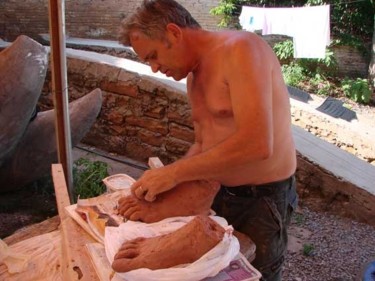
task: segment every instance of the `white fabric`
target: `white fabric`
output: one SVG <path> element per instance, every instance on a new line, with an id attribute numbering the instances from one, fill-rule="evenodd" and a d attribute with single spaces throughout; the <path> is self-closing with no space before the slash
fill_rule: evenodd
<path id="1" fill-rule="evenodd" d="M 239 18 L 241 26 L 247 31 L 262 30 L 262 35 L 277 34 L 285 35 L 293 37 L 294 53 L 294 58 L 324 58 L 326 48 L 330 43 L 330 5 L 322 5 L 320 6 L 289 8 L 263 8 L 243 6 L 241 14 Z"/>
<path id="2" fill-rule="evenodd" d="M 253 32 L 257 30 L 262 30 L 264 25 L 264 15 L 265 9 L 261 8 L 255 7 L 242 6 L 242 9 L 241 13 L 239 17 L 239 21 L 241 25 L 244 30 Z"/>
<path id="3" fill-rule="evenodd" d="M 288 8 L 264 8 L 264 19 L 262 31 L 262 35 L 277 34 L 285 35 L 293 37 L 294 35 L 294 9 Z"/>
<path id="4" fill-rule="evenodd" d="M 319 6 L 295 8 L 294 17 L 295 27 L 293 39 L 294 47 L 294 58 L 325 58 L 326 45 L 327 47 L 330 43 L 330 5 L 324 5 L 323 6 Z"/>
<path id="5" fill-rule="evenodd" d="M 142 281 L 173 281 L 177 280 L 182 281 L 194 281 L 217 275 L 219 271 L 223 269 L 238 255 L 240 247 L 237 238 L 232 234 L 233 228 L 229 226 L 224 218 L 213 216 L 209 217 L 214 220 L 223 227 L 226 231 L 222 241 L 198 260 L 193 263 L 165 269 L 153 270 L 143 268 L 124 273 L 116 273 L 113 280 Z M 122 224 L 118 227 L 106 227 L 105 232 L 105 251 L 110 264 L 114 262 L 114 257 L 124 242 L 139 237 L 152 237 L 167 234 L 176 230 L 191 221 L 195 217 L 179 217 L 169 218 L 156 223 L 148 224 L 138 222 L 128 221 Z"/>

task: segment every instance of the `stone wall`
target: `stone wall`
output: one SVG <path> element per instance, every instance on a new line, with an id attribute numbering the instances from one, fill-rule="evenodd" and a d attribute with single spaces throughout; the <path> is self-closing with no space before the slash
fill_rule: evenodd
<path id="1" fill-rule="evenodd" d="M 166 164 L 183 156 L 192 143 L 194 138 L 189 106 L 184 92 L 164 86 L 151 78 L 113 66 L 69 58 L 68 63 L 69 99 L 74 100 L 96 88 L 101 88 L 103 95 L 102 109 L 96 122 L 90 131 L 83 140 L 84 143 L 146 163 L 149 157 L 157 156 Z M 50 75 L 48 74 L 46 83 L 40 101 L 40 106 L 44 109 L 52 107 L 52 101 Z"/>
<path id="2" fill-rule="evenodd" d="M 121 0 L 82 0 L 78 1 L 72 0 L 65 0 L 65 12 L 66 32 L 67 36 L 85 38 L 95 38 L 117 40 L 118 30 L 121 20 L 133 12 L 137 6 L 141 3 L 141 0 L 129 0 L 125 1 Z M 28 36 L 38 41 L 41 39 L 38 34 L 49 33 L 48 8 L 48 0 L 2 0 L 0 3 L 0 38 L 7 41 L 13 41 L 18 35 L 23 34 Z M 178 1 L 187 8 L 196 19 L 203 27 L 211 30 L 216 29 L 219 19 L 209 14 L 210 9 L 218 5 L 219 0 L 197 0 L 195 1 L 183 0 Z"/>

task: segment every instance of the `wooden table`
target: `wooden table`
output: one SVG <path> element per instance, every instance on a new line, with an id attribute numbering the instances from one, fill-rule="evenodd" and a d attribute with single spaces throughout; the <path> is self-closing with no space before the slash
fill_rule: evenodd
<path id="1" fill-rule="evenodd" d="M 52 164 L 52 173 L 58 209 L 61 222 L 62 248 L 62 272 L 63 280 L 78 280 L 82 281 L 87 280 L 93 281 L 100 280 L 90 259 L 90 257 L 85 247 L 86 244 L 97 242 L 91 237 L 66 213 L 65 207 L 71 205 L 68 194 L 63 169 L 61 164 Z M 235 230 L 234 234 L 238 239 L 240 243 L 240 252 L 251 262 L 255 257 L 255 245 L 249 237 Z"/>

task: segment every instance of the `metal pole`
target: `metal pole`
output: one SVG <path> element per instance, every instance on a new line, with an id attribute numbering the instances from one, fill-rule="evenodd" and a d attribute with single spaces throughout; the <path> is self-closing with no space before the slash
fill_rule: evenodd
<path id="1" fill-rule="evenodd" d="M 65 46 L 65 16 L 64 11 L 65 9 L 64 0 L 49 0 L 49 22 L 51 49 L 51 61 L 52 87 L 54 100 L 55 116 L 56 140 L 57 140 L 58 160 L 62 165 L 67 181 L 68 191 L 71 202 L 73 202 L 73 185 L 72 162 L 72 155 L 71 140 L 70 127 L 69 110 L 68 106 L 69 102 L 68 97 L 67 74 Z"/>

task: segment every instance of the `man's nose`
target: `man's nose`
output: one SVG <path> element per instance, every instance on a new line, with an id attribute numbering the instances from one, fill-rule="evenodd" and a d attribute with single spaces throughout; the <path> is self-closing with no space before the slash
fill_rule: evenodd
<path id="1" fill-rule="evenodd" d="M 159 64 L 155 62 L 150 62 L 150 64 L 151 68 L 154 73 L 158 72 L 160 69 L 160 64 Z"/>

